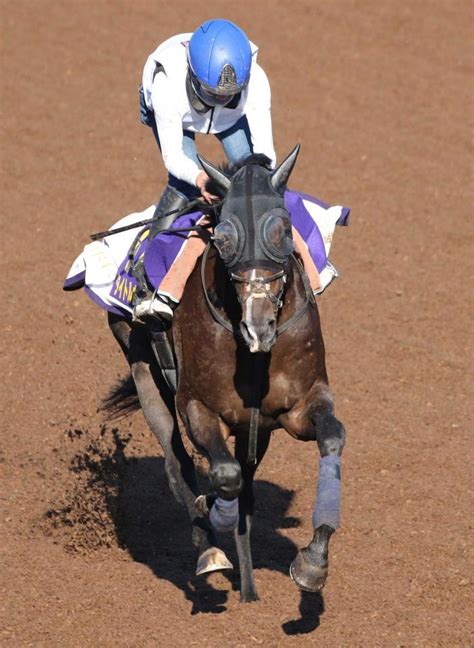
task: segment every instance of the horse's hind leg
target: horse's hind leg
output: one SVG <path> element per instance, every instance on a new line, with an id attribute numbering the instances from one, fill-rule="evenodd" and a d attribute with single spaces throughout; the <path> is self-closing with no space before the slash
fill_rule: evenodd
<path id="1" fill-rule="evenodd" d="M 171 490 L 177 501 L 185 507 L 193 524 L 193 542 L 198 549 L 200 556 L 215 545 L 215 538 L 210 526 L 197 510 L 195 504 L 198 491 L 193 463 L 184 446 L 176 422 L 173 398 L 158 369 L 150 346 L 146 329 L 142 326 L 132 327 L 125 319 L 110 315 L 109 320 L 110 328 L 125 354 L 130 365 L 143 413 L 150 428 L 162 446 L 165 457 L 165 468 Z"/>
<path id="2" fill-rule="evenodd" d="M 241 584 L 240 591 L 241 602 L 251 602 L 259 599 L 256 588 L 253 569 L 250 540 L 251 525 L 254 508 L 253 479 L 257 468 L 264 456 L 269 444 L 271 432 L 261 432 L 258 438 L 256 464 L 249 464 L 247 460 L 248 450 L 248 435 L 236 435 L 235 455 L 242 468 L 243 487 L 239 497 L 239 523 L 234 532 L 239 562 Z"/>
<path id="3" fill-rule="evenodd" d="M 340 489 L 340 460 L 345 440 L 345 430 L 340 421 L 334 416 L 332 399 L 328 386 L 317 381 L 306 398 L 301 400 L 289 413 L 282 416 L 280 420 L 285 429 L 296 438 L 307 441 L 312 440 L 317 441 L 321 457 L 317 493 L 312 519 L 314 531 L 313 539 L 307 547 L 299 551 L 290 568 L 290 575 L 301 589 L 309 591 L 318 591 L 324 587 L 328 571 L 328 547 L 330 538 L 339 525 Z"/>

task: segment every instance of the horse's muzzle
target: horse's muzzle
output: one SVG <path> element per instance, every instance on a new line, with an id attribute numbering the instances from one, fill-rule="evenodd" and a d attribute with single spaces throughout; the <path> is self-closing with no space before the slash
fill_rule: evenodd
<path id="1" fill-rule="evenodd" d="M 251 353 L 265 352 L 265 353 L 270 351 L 276 340 L 276 320 L 272 318 L 259 325 L 258 325 L 253 322 L 247 322 L 243 319 L 240 324 L 240 330 L 245 341 L 248 346 Z"/>

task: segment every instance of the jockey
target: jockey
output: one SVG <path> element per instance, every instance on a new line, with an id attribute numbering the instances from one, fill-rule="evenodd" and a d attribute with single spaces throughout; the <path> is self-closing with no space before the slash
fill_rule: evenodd
<path id="1" fill-rule="evenodd" d="M 168 173 L 168 183 L 157 205 L 149 235 L 149 241 L 160 231 L 169 227 L 180 210 L 184 211 L 188 203 L 201 195 L 210 204 L 215 197 L 205 189 L 209 178 L 198 162 L 195 139 L 196 133 L 215 135 L 219 140 L 230 163 L 237 164 L 253 153 L 266 154 L 274 168 L 276 159 L 273 142 L 271 118 L 271 93 L 267 76 L 256 61 L 258 49 L 238 26 L 227 20 L 216 19 L 205 22 L 193 33 L 180 34 L 165 41 L 147 58 L 143 73 L 143 82 L 140 88 L 140 116 L 142 123 L 151 127 Z M 173 314 L 173 303 L 162 295 L 153 295 L 147 290 L 142 267 L 137 269 L 136 276 L 144 290 L 138 291 L 134 311 L 135 318 L 157 315 L 171 320 Z M 170 211 L 176 212 L 163 218 Z"/>

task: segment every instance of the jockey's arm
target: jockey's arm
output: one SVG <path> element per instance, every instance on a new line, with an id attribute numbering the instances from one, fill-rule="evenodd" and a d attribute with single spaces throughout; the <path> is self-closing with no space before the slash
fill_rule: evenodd
<path id="1" fill-rule="evenodd" d="M 154 112 L 163 160 L 167 171 L 178 179 L 183 180 L 194 186 L 198 186 L 196 181 L 203 172 L 201 168 L 183 152 L 183 130 L 181 116 L 174 102 L 172 89 L 165 74 L 160 73 L 155 78 L 152 89 L 152 99 Z"/>
<path id="2" fill-rule="evenodd" d="M 273 141 L 271 113 L 271 91 L 268 79 L 263 69 L 256 62 L 253 65 L 249 84 L 247 101 L 245 111 L 251 135 L 253 148 L 253 153 L 261 153 L 267 156 L 271 161 L 273 169 L 275 167 L 276 157 Z"/>

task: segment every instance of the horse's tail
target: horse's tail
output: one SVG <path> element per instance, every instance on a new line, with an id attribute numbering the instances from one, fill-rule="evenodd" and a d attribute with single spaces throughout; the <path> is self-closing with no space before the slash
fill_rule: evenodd
<path id="1" fill-rule="evenodd" d="M 140 409 L 140 405 L 135 384 L 131 374 L 120 379 L 111 389 L 102 401 L 101 410 L 107 412 L 110 418 L 115 419 L 128 416 Z"/>

